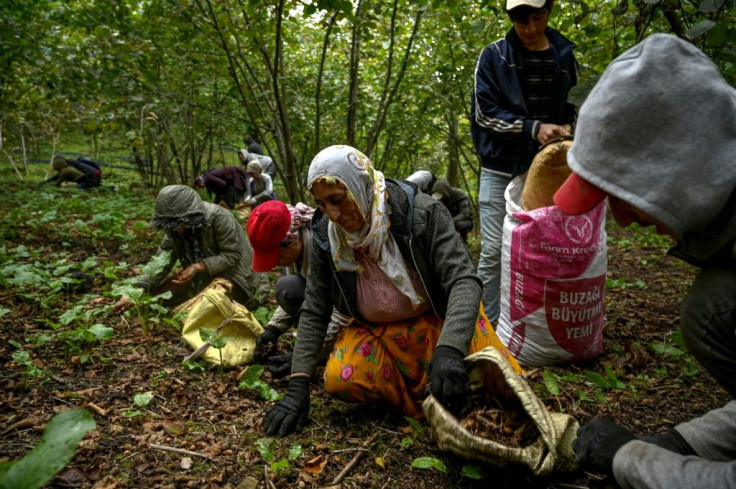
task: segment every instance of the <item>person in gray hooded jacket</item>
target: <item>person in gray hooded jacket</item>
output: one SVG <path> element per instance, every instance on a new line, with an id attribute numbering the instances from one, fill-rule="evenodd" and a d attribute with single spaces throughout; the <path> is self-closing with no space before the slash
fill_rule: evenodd
<path id="1" fill-rule="evenodd" d="M 173 307 L 193 297 L 218 277 L 226 278 L 233 283 L 232 298 L 249 308 L 257 307 L 259 294 L 264 297 L 270 292 L 268 283 L 263 275 L 254 273 L 250 267 L 252 251 L 244 231 L 232 213 L 218 205 L 204 202 L 194 189 L 183 185 L 172 185 L 162 188 L 158 194 L 152 223 L 157 228 L 164 231 L 165 235 L 159 247 L 159 251 L 172 250 L 171 259 L 161 272 L 153 276 L 141 276 L 138 285 L 156 295 L 171 291 L 173 297 L 163 302 L 166 306 Z M 123 295 L 115 305 L 115 310 L 120 313 L 131 306 L 129 297 Z M 169 276 L 177 260 L 181 265 L 181 269 Z"/>
<path id="2" fill-rule="evenodd" d="M 678 240 L 669 253 L 702 269 L 681 304 L 680 329 L 687 348 L 726 390 L 731 402 L 661 434 L 639 437 L 610 419 L 596 419 L 581 427 L 573 446 L 578 462 L 584 467 L 610 472 L 622 488 L 736 488 L 736 365 L 736 96 L 736 92 L 723 78 L 715 65 L 695 46 L 670 35 L 656 33 L 611 62 L 580 110 L 576 139 L 567 156 L 573 173 L 553 197 L 557 206 L 569 215 L 585 212 L 608 196 L 611 213 L 621 227 L 634 222 L 644 226 L 655 225 L 658 232 Z"/>

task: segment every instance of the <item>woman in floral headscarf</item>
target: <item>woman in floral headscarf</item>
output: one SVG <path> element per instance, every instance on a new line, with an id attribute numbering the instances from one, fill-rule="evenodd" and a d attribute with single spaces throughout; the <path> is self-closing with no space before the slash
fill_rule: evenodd
<path id="1" fill-rule="evenodd" d="M 429 383 L 434 397 L 451 409 L 462 404 L 469 393 L 469 383 L 463 360 L 469 350 L 476 351 L 491 344 L 486 331 L 476 326 L 482 287 L 469 252 L 456 232 L 449 212 L 441 203 L 418 191 L 413 185 L 386 179 L 360 151 L 348 146 L 331 146 L 320 152 L 310 164 L 307 184 L 319 208 L 312 220 L 314 245 L 307 281 L 306 295 L 299 322 L 299 334 L 295 345 L 290 382 L 284 398 L 266 414 L 264 426 L 268 435 L 283 436 L 305 425 L 309 409 L 309 383 L 320 360 L 320 352 L 333 306 L 353 321 L 339 332 L 325 369 L 326 390 L 332 395 L 349 402 L 387 401 L 408 416 L 421 417 L 421 402 Z"/>

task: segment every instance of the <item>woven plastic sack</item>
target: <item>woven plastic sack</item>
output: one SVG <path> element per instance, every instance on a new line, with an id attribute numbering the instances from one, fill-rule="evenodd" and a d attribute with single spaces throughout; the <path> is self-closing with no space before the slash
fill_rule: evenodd
<path id="1" fill-rule="evenodd" d="M 448 411 L 431 395 L 423 402 L 422 407 L 438 447 L 470 460 L 476 460 L 502 467 L 510 465 L 524 465 L 540 476 L 556 472 L 572 471 L 577 468 L 572 447 L 579 424 L 572 416 L 561 413 L 549 412 L 524 379 L 518 375 L 503 355 L 496 348 L 489 347 L 467 357 L 465 361 L 471 381 L 471 387 L 474 392 L 481 392 L 487 397 L 509 399 L 515 397 L 538 430 L 539 435 L 532 443 L 524 447 L 507 446 L 497 441 L 475 435 L 464 428 L 459 420 Z"/>
<path id="2" fill-rule="evenodd" d="M 522 175 L 511 181 L 505 192 L 507 214 L 504 220 L 501 262 L 500 314 L 496 330 L 499 337 L 522 366 L 543 366 L 583 361 L 597 357 L 603 349 L 604 311 L 604 297 L 607 267 L 607 238 L 605 228 L 605 201 L 583 214 L 573 216 L 565 214 L 554 205 L 529 211 L 523 210 L 520 200 L 525 181 Z"/>
<path id="3" fill-rule="evenodd" d="M 250 363 L 253 359 L 256 346 L 256 339 L 265 330 L 249 310 L 241 304 L 231 299 L 230 294 L 232 283 L 222 278 L 217 278 L 198 295 L 174 309 L 175 314 L 186 310 L 187 314 L 183 324 L 182 335 L 185 340 L 195 351 L 205 343 L 200 334 L 200 329 L 216 330 L 223 321 L 230 318 L 231 322 L 221 328 L 218 337 L 227 337 L 228 341 L 222 349 L 222 367 L 230 367 Z M 201 358 L 212 364 L 220 365 L 220 353 L 217 348 L 210 346 Z"/>

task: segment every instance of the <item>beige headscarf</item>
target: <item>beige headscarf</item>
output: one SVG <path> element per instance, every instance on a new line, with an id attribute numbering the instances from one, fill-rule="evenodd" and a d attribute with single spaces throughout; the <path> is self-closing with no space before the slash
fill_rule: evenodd
<path id="1" fill-rule="evenodd" d="M 371 260 L 375 262 L 399 291 L 409 298 L 415 307 L 424 302 L 424 298 L 418 295 L 412 284 L 406 264 L 389 229 L 389 220 L 387 210 L 387 195 L 384 174 L 374 169 L 369 158 L 354 148 L 344 145 L 335 145 L 327 148 L 318 153 L 310 164 L 307 185 L 310 190 L 315 181 L 324 180 L 329 183 L 342 183 L 347 189 L 349 198 L 355 201 L 366 224 L 363 229 L 355 233 L 349 233 L 333 222 L 329 222 L 328 233 L 332 256 L 337 269 L 362 272 L 360 265 L 356 262 L 354 249 L 364 249 Z"/>

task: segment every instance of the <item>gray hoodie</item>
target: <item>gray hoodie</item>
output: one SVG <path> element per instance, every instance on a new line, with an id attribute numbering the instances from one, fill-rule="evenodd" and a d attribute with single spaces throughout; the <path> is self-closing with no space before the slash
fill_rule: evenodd
<path id="1" fill-rule="evenodd" d="M 626 52 L 611 63 L 581 108 L 575 140 L 568 154 L 569 166 L 586 180 L 661 222 L 674 232 L 679 244 L 670 253 L 699 266 L 717 265 L 735 268 L 734 249 L 736 229 L 736 91 L 726 83 L 715 65 L 693 45 L 670 35 L 656 34 Z M 620 448 L 613 459 L 613 474 L 622 488 L 736 488 L 736 403 L 732 402 L 721 408 L 675 428 L 701 457 L 683 456 L 639 440 L 631 441 Z"/>
<path id="2" fill-rule="evenodd" d="M 736 163 L 736 91 L 726 83 L 716 66 L 696 47 L 671 35 L 655 34 L 615 59 L 606 70 L 581 108 L 575 139 L 568 155 L 569 166 L 584 179 L 655 218 L 672 230 L 680 242 L 674 254 L 697 265 L 709 261 L 726 246 L 731 247 L 736 236 Z"/>
<path id="3" fill-rule="evenodd" d="M 158 228 L 165 230 L 166 234 L 160 245 L 160 250 L 173 249 L 171 261 L 163 271 L 154 277 L 141 277 L 141 285 L 153 289 L 165 279 L 178 259 L 184 268 L 199 261 L 203 262 L 206 268 L 206 273 L 199 274 L 194 279 L 206 281 L 196 288 L 201 289 L 217 276 L 227 278 L 237 284 L 252 298 L 257 298 L 257 293 L 266 294 L 269 290 L 268 282 L 262 274 L 254 273 L 250 266 L 252 259 L 252 250 L 243 229 L 231 212 L 219 206 L 203 201 L 194 189 L 183 185 L 172 185 L 162 188 L 157 197 L 156 208 L 153 221 Z M 191 230 L 184 233 L 178 233 L 173 230 L 180 225 L 185 225 Z M 246 307 L 253 307 L 258 304 L 254 301 Z"/>

